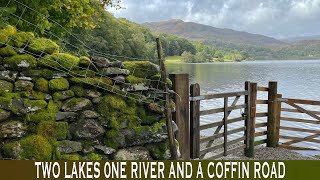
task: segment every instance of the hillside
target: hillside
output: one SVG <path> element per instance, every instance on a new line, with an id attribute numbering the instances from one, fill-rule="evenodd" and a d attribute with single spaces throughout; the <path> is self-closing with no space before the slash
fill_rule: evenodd
<path id="1" fill-rule="evenodd" d="M 237 31 L 230 29 L 225 29 L 217 28 L 192 22 L 185 22 L 181 20 L 168 20 L 170 21 L 156 22 L 152 22 L 141 24 L 144 26 L 155 32 L 172 34 L 186 38 L 191 40 L 204 41 L 217 41 L 228 42 L 236 44 L 245 44 L 255 46 L 265 46 L 269 47 L 287 44 L 283 42 L 273 38 L 261 35 L 244 32 Z"/>
<path id="2" fill-rule="evenodd" d="M 216 49 L 225 53 L 232 52 L 246 52 L 254 59 L 316 59 L 320 58 L 320 44 L 319 37 L 316 36 L 300 38 L 296 38 L 288 40 L 277 40 L 277 39 L 261 35 L 237 31 L 230 29 L 223 29 L 195 23 L 191 22 L 185 22 L 181 20 L 168 20 L 170 21 L 144 23 L 142 25 L 154 32 L 171 34 L 191 40 L 196 41 L 201 41 L 208 45 L 212 46 Z"/>

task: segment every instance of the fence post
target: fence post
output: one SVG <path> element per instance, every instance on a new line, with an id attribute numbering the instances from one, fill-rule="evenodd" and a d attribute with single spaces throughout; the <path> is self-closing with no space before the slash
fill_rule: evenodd
<path id="1" fill-rule="evenodd" d="M 276 146 L 279 146 L 279 142 L 280 130 L 280 125 L 281 119 L 280 121 L 281 115 L 281 101 L 276 101 L 276 127 L 275 138 L 275 142 Z M 278 93 L 277 98 L 282 98 L 282 96 L 283 95 L 279 94 Z"/>
<path id="2" fill-rule="evenodd" d="M 250 117 L 250 113 L 249 108 L 250 104 L 248 103 L 250 103 L 249 98 L 250 97 L 249 93 L 250 85 L 250 81 L 246 81 L 245 84 L 245 91 L 249 94 L 245 95 L 245 99 L 244 103 L 246 104 L 246 108 L 244 110 L 244 119 L 245 133 L 244 131 L 245 135 L 244 144 L 247 145 L 247 137 L 248 133 L 247 134 L 248 124 L 248 118 Z M 246 152 L 247 146 L 246 146 L 244 150 L 244 154 L 246 154 Z"/>
<path id="3" fill-rule="evenodd" d="M 277 82 L 271 81 L 270 83 L 269 81 L 268 100 L 268 108 L 267 127 L 267 147 L 275 147 L 277 146 L 276 133 L 277 132 L 276 128 L 277 108 L 277 101 L 276 103 L 277 95 Z"/>
<path id="4" fill-rule="evenodd" d="M 249 90 L 249 95 L 248 114 L 246 130 L 246 143 L 245 156 L 249 157 L 253 157 L 254 155 L 254 149 L 255 133 L 255 129 L 256 111 L 256 107 L 257 89 L 257 83 L 250 83 Z"/>
<path id="5" fill-rule="evenodd" d="M 190 158 L 190 145 L 189 114 L 189 75 L 187 74 L 170 74 L 169 77 L 170 79 L 173 83 L 173 89 L 176 94 L 174 94 L 174 101 L 176 106 L 175 109 L 175 121 L 177 124 L 178 128 L 177 139 L 179 143 L 180 146 L 181 156 L 183 160 L 189 160 Z"/>
<path id="6" fill-rule="evenodd" d="M 195 159 L 200 157 L 200 101 L 191 101 L 190 104 L 190 147 L 191 147 L 190 151 L 190 155 L 191 159 Z M 190 87 L 190 93 L 191 97 L 195 97 L 200 96 L 200 88 L 199 84 L 192 84 Z"/>

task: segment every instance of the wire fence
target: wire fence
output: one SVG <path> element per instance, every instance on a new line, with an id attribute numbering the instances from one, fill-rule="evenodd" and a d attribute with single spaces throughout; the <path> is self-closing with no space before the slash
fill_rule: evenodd
<path id="1" fill-rule="evenodd" d="M 9 0 L 7 4 L 0 9 L 0 18 L 4 18 L 4 14 L 14 20 L 15 24 L 11 24 L 7 22 L 4 24 L 18 27 L 18 23 L 23 23 L 33 30 L 32 33 L 37 32 L 40 28 L 39 24 L 35 24 L 29 21 L 25 16 L 25 11 L 31 11 L 39 17 L 44 17 L 41 19 L 46 19 L 55 25 L 60 27 L 65 32 L 62 34 L 66 34 L 73 38 L 71 43 L 65 40 L 49 30 L 44 30 L 42 34 L 50 39 L 53 38 L 58 40 L 63 43 L 60 48 L 60 52 L 67 52 L 66 45 L 78 51 L 78 53 L 73 53 L 74 56 L 81 57 L 79 44 L 83 46 L 87 52 L 90 52 L 90 62 L 87 67 L 82 67 L 59 56 L 55 56 L 55 58 L 51 58 L 52 54 L 43 50 L 38 53 L 33 52 L 29 49 L 37 49 L 32 44 L 30 39 L 25 43 L 16 39 L 11 36 L 3 43 L 0 39 L 0 44 L 10 47 L 19 52 L 32 55 L 37 59 L 38 63 L 42 64 L 51 69 L 65 73 L 70 77 L 77 78 L 78 81 L 106 91 L 111 92 L 120 96 L 136 100 L 140 102 L 149 103 L 153 103 L 157 102 L 163 108 L 165 108 L 162 97 L 164 92 L 163 89 L 165 82 L 161 81 L 161 73 L 163 70 L 153 63 L 161 61 L 158 59 L 145 59 L 114 55 L 102 52 L 99 52 L 94 49 L 90 48 L 83 42 L 54 20 L 17 0 Z M 122 76 L 135 76 L 138 71 L 143 73 L 139 73 L 139 79 L 144 82 L 138 89 L 133 87 L 137 85 L 117 77 Z M 148 61 L 151 63 L 147 66 L 134 66 L 130 67 L 130 71 L 122 71 L 126 68 L 124 65 L 125 61 Z M 14 5 L 19 8 L 21 13 L 17 14 L 7 9 L 11 6 Z M 17 47 L 13 45 L 18 43 L 24 43 L 22 47 Z M 113 69 L 110 68 L 114 68 L 118 70 L 110 75 L 109 71 Z M 79 73 L 73 70 L 81 70 L 86 73 Z M 0 36 L 7 36 L 0 31 Z M 24 32 L 22 31 L 17 28 L 17 32 Z M 88 75 L 94 73 L 94 77 Z M 154 74 L 154 76 L 150 78 L 150 74 Z M 118 64 L 115 68 L 114 64 Z"/>

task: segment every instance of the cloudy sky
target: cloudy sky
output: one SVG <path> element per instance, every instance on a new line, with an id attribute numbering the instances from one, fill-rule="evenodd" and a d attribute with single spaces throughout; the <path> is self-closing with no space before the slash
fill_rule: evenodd
<path id="1" fill-rule="evenodd" d="M 121 6 L 125 8 L 120 10 L 108 9 L 117 17 L 123 17 L 138 23 L 160 21 L 171 19 L 180 19 L 187 21 L 195 22 L 222 28 L 228 28 L 280 38 L 300 36 L 320 35 L 320 0 L 122 0 Z"/>

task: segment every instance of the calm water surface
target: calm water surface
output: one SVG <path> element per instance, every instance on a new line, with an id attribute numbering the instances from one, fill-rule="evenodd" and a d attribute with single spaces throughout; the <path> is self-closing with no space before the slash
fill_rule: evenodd
<path id="1" fill-rule="evenodd" d="M 169 73 L 189 73 L 191 83 L 199 83 L 202 91 L 201 94 L 220 92 L 225 92 L 240 91 L 244 90 L 244 82 L 249 81 L 256 82 L 260 86 L 267 86 L 269 81 L 278 81 L 278 92 L 282 94 L 286 98 L 296 98 L 303 99 L 320 100 L 320 60 L 281 60 L 277 61 L 264 61 L 242 62 L 218 63 L 186 64 L 167 64 L 167 69 Z M 201 101 L 201 109 L 210 109 L 223 107 L 223 103 L 222 100 L 209 100 L 207 101 Z M 218 115 L 202 116 L 201 119 L 201 124 L 204 124 L 221 120 L 223 114 L 216 114 Z M 282 131 L 283 134 L 305 137 L 309 133 L 298 133 L 291 131 Z M 297 113 L 283 113 L 282 116 L 293 116 L 303 118 L 311 118 L 306 116 L 297 115 Z M 320 130 L 319 125 L 307 125 L 303 124 L 304 128 Z M 296 123 L 281 122 L 281 125 L 290 126 L 298 126 L 302 124 Z M 267 99 L 267 93 L 258 93 L 258 99 Z M 266 112 L 266 106 L 261 105 L 257 107 L 259 112 Z M 299 144 L 302 145 L 306 145 L 307 144 L 315 148 L 320 148 L 319 144 L 309 143 Z M 232 112 L 231 117 L 238 117 L 242 110 L 238 111 Z M 228 129 L 232 129 L 243 124 L 232 124 Z M 212 134 L 212 130 L 206 130 L 203 135 Z M 258 118 L 256 121 L 265 122 L 267 118 Z M 316 110 L 316 107 L 309 107 Z M 230 105 L 232 102 L 232 98 L 229 103 Z M 260 130 L 265 130 L 265 128 L 261 128 Z"/>

